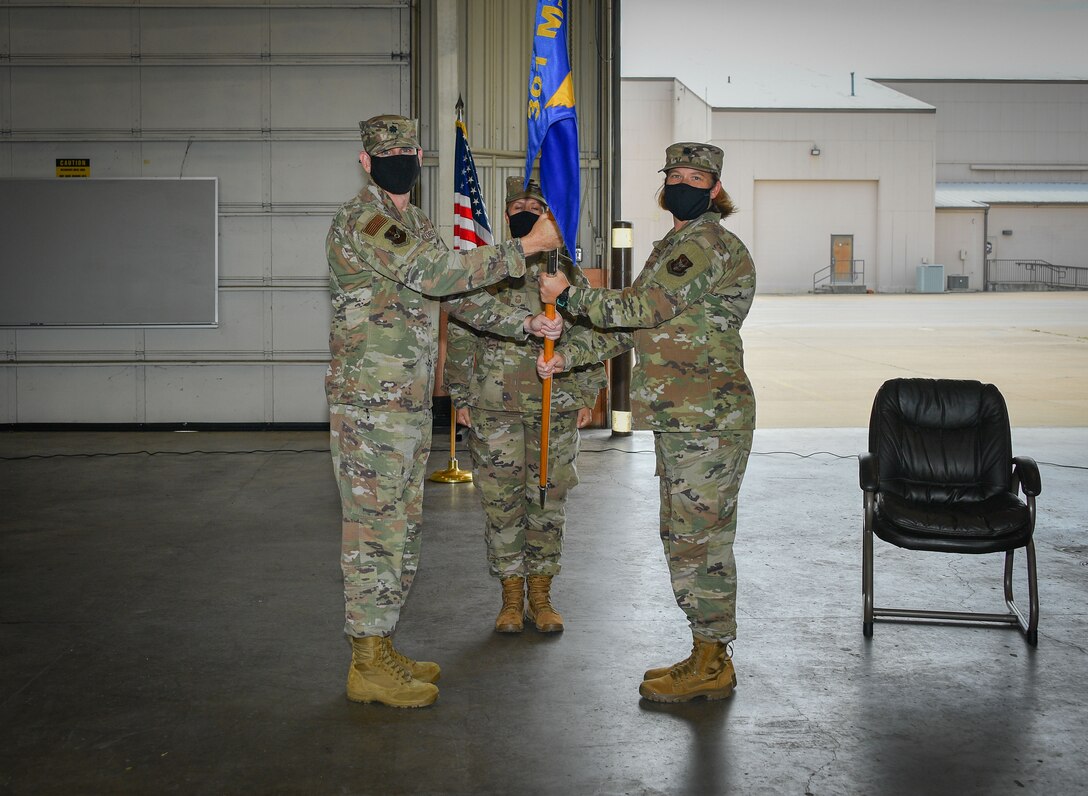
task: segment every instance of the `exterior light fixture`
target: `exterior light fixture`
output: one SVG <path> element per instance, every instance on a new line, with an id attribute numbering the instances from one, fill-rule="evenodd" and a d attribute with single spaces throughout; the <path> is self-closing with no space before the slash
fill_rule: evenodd
<path id="1" fill-rule="evenodd" d="M 813 145 L 809 153 L 813 156 L 818 156 L 822 153 L 818 145 Z"/>

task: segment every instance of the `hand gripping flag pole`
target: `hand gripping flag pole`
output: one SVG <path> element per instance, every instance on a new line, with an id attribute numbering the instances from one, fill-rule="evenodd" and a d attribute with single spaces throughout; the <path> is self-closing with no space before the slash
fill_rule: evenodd
<path id="1" fill-rule="evenodd" d="M 527 100 L 528 142 L 524 181 L 527 186 L 536 156 L 540 154 L 540 182 L 543 196 L 558 226 L 568 253 L 574 254 L 580 207 L 580 183 L 577 117 L 567 42 L 569 0 L 538 0 L 534 23 L 533 49 L 531 57 Z M 546 498 L 551 396 L 551 378 L 542 384 L 542 428 L 539 491 L 542 508 Z M 546 339 L 544 345 L 544 359 L 549 361 L 554 353 L 554 342 Z M 549 272 L 554 273 L 558 263 L 558 250 L 551 253 Z M 545 306 L 546 317 L 555 318 L 555 304 Z"/>
<path id="2" fill-rule="evenodd" d="M 456 106 L 456 136 L 455 155 L 456 169 L 454 193 L 454 250 L 466 250 L 494 243 L 473 157 L 467 141 L 467 131 L 462 118 L 464 104 L 460 97 Z M 428 480 L 441 483 L 464 483 L 473 481 L 471 472 L 460 469 L 456 456 L 456 412 L 451 399 L 450 440 L 449 466 L 432 474 Z"/>

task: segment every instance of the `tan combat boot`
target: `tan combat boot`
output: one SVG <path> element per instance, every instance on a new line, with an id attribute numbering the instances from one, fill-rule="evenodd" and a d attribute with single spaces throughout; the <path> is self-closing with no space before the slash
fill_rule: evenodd
<path id="1" fill-rule="evenodd" d="M 347 681 L 347 698 L 356 702 L 377 702 L 394 707 L 411 708 L 431 705 L 438 697 L 438 688 L 432 684 L 413 679 L 409 671 L 396 662 L 391 654 L 392 644 L 384 637 L 369 636 L 360 638 L 352 638 L 352 659 Z"/>
<path id="2" fill-rule="evenodd" d="M 707 641 L 694 636 L 693 654 L 686 660 L 681 662 L 661 676 L 643 681 L 639 689 L 641 696 L 656 702 L 686 702 L 701 696 L 709 700 L 718 700 L 728 698 L 737 684 L 734 668 L 724 643 Z"/>
<path id="3" fill-rule="evenodd" d="M 439 680 L 441 673 L 439 665 L 433 662 L 413 660 L 396 649 L 392 642 L 392 637 L 386 637 L 391 655 L 394 661 L 409 672 L 414 679 L 426 683 L 435 683 Z"/>
<path id="4" fill-rule="evenodd" d="M 553 607 L 550 600 L 550 587 L 553 576 L 537 575 L 528 575 L 528 595 L 526 611 L 526 618 L 533 623 L 539 632 L 560 632 L 564 629 L 562 616 Z"/>
<path id="5" fill-rule="evenodd" d="M 692 660 L 695 654 L 697 648 L 693 641 L 692 651 L 687 658 L 671 665 L 657 667 L 647 670 L 644 674 L 643 680 L 648 680 L 655 679 L 664 675 L 673 669 L 677 668 L 686 664 Z"/>
<path id="6" fill-rule="evenodd" d="M 519 576 L 501 578 L 502 592 L 502 607 L 495 621 L 495 632 L 504 633 L 520 633 L 523 629 L 524 593 L 524 579 Z"/>

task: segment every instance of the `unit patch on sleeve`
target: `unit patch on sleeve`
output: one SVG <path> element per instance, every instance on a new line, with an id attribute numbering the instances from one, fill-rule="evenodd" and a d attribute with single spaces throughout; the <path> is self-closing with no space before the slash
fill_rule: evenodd
<path id="1" fill-rule="evenodd" d="M 684 275 L 693 265 L 690 259 L 684 254 L 680 254 L 679 256 L 668 262 L 666 268 L 670 274 L 680 277 Z"/>
<path id="2" fill-rule="evenodd" d="M 707 271 L 711 263 L 707 252 L 695 242 L 687 242 L 663 258 L 655 273 L 654 280 L 664 288 L 671 291 L 678 290 L 694 281 Z"/>
<path id="3" fill-rule="evenodd" d="M 397 225 L 392 225 L 385 232 L 385 238 L 391 242 L 395 246 L 401 246 L 407 241 L 407 233 Z"/>

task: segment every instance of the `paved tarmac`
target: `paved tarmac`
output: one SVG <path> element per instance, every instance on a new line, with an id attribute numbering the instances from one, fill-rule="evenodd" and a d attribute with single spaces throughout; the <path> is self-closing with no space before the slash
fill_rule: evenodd
<path id="1" fill-rule="evenodd" d="M 874 394 L 884 380 L 897 377 L 968 378 L 996 384 L 1006 398 L 1014 427 L 1080 427 L 1088 425 L 1088 292 L 979 293 L 773 296 L 758 295 L 742 331 L 746 353 L 746 366 L 756 391 L 759 428 L 811 428 L 866 427 Z"/>

